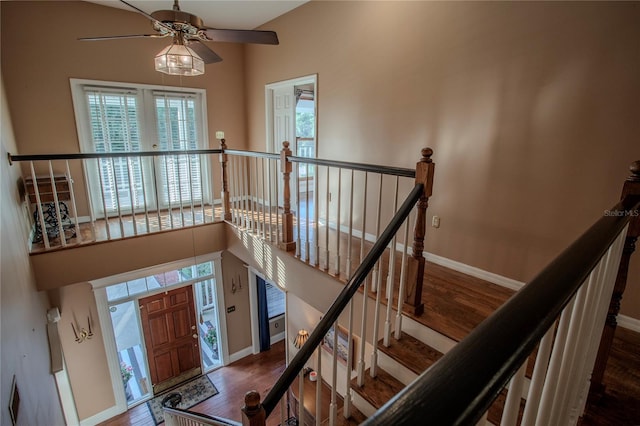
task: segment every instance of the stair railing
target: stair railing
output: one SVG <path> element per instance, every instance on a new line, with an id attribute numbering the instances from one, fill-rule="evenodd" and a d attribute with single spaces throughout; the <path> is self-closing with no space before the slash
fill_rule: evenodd
<path id="1" fill-rule="evenodd" d="M 372 266 L 371 277 L 364 285 L 364 290 L 374 298 L 372 309 L 368 297 L 363 298 L 359 336 L 366 336 L 368 328 L 373 329 L 371 359 L 365 360 L 365 344 L 360 345 L 356 355 L 349 347 L 347 365 L 352 365 L 356 356 L 358 383 L 361 387 L 366 373 L 373 377 L 377 375 L 380 329 L 379 325 L 383 322 L 383 345 L 390 346 L 392 333 L 400 339 L 403 309 L 409 309 L 415 316 L 423 313 L 422 288 L 424 273 L 424 260 L 423 253 L 427 204 L 431 195 L 435 164 L 431 161 L 432 149 L 424 148 L 415 169 L 403 168 L 294 156 L 286 140 L 280 154 L 225 149 L 229 182 L 229 200 L 231 222 L 242 230 L 267 241 L 278 244 L 281 249 L 292 252 L 301 260 L 344 280 L 354 275 L 354 266 L 363 260 L 372 243 L 381 235 L 381 227 L 387 218 L 398 212 L 398 199 L 405 199 L 412 188 L 419 184 L 423 189 L 415 206 L 413 243 L 409 238 L 409 215 L 406 220 L 405 232 L 398 235 L 394 234 Z M 334 420 L 337 407 L 337 386 L 331 386 L 330 418 Z M 351 408 L 351 392 L 345 392 L 344 413 L 348 418 Z M 353 339 L 353 306 L 349 310 L 348 342 Z M 338 379 L 336 367 L 325 377 L 333 383 Z M 367 226 L 369 209 L 375 212 L 375 224 Z M 322 370 L 322 357 L 319 350 L 315 368 Z M 322 392 L 318 385 L 315 398 L 319 407 Z M 350 375 L 345 373 L 346 389 L 350 389 Z M 304 400 L 303 380 L 300 380 L 300 398 Z M 402 253 L 400 268 L 396 267 L 398 253 Z M 408 256 L 407 251 L 411 243 L 413 252 Z M 397 292 L 397 308 L 393 302 Z M 354 242 L 360 246 L 359 254 Z"/>
<path id="2" fill-rule="evenodd" d="M 425 189 L 424 184 L 418 182 L 415 186 L 370 250 L 335 300 L 326 312 L 305 343 L 297 353 L 261 403 L 253 399 L 254 403 L 244 410 L 243 425 L 260 425 L 252 420 L 257 417 L 262 418 L 268 417 L 279 403 L 297 376 L 301 374 L 304 366 L 313 354 L 331 328 L 337 326 L 338 318 L 348 305 L 369 274 L 373 271 L 374 266 L 407 218 L 409 214 L 423 194 Z M 337 354 L 336 349 L 332 353 Z M 250 417 L 247 412 L 251 413 Z"/>
<path id="3" fill-rule="evenodd" d="M 459 425 L 476 424 L 486 418 L 487 411 L 499 393 L 509 387 L 500 421 L 501 425 L 516 425 L 520 414 L 524 425 L 575 424 L 584 411 L 593 369 L 614 286 L 621 271 L 625 278 L 627 265 L 620 263 L 625 240 L 636 240 L 640 227 L 640 162 L 631 167 L 633 190 L 626 185 L 622 201 L 610 210 L 531 281 L 430 368 L 395 396 L 362 424 L 367 425 L 410 425 L 423 424 L 425 420 L 434 425 Z M 538 344 L 535 363 L 527 393 L 523 390 L 528 359 Z M 523 397 L 525 401 L 524 412 L 520 411 Z"/>

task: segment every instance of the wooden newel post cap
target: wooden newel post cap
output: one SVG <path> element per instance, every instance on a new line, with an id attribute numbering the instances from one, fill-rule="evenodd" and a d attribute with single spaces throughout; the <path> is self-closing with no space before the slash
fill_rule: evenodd
<path id="1" fill-rule="evenodd" d="M 227 148 L 225 139 L 223 138 L 224 139 L 220 139 L 220 144 L 222 150 L 223 148 L 223 150 Z"/>
<path id="2" fill-rule="evenodd" d="M 631 175 L 627 180 L 629 181 L 636 182 L 640 182 L 640 160 L 639 160 L 632 162 L 629 168 Z"/>
<path id="3" fill-rule="evenodd" d="M 259 392 L 253 390 L 246 393 L 245 396 L 244 400 L 245 404 L 245 408 L 250 411 L 259 408 L 260 404 L 260 397 L 261 399 Z"/>
<path id="4" fill-rule="evenodd" d="M 420 160 L 420 162 L 431 163 L 432 161 L 431 157 L 433 154 L 433 150 L 430 148 L 426 147 L 421 149 L 421 153 L 422 157 Z"/>
<path id="5" fill-rule="evenodd" d="M 291 144 L 287 141 L 283 141 L 283 148 L 284 150 L 288 150 L 290 145 Z"/>

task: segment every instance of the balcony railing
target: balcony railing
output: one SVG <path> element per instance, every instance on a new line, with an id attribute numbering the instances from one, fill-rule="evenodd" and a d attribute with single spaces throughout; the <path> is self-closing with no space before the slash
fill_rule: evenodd
<path id="1" fill-rule="evenodd" d="M 315 352 L 318 375 L 328 374 L 332 386 L 329 425 L 337 423 L 337 350 L 333 351 L 330 373 L 322 373 L 322 358 L 317 348 L 331 329 L 337 330 L 339 315 L 347 314 L 347 365 L 356 357 L 357 386 L 361 386 L 365 373 L 376 377 L 379 338 L 387 345 L 392 332 L 399 338 L 403 311 L 409 308 L 417 315 L 422 314 L 421 289 L 424 273 L 424 246 L 426 211 L 433 184 L 434 168 L 430 149 L 424 149 L 415 170 L 294 157 L 285 142 L 280 155 L 227 149 L 223 142 L 221 150 L 119 154 L 78 154 L 67 156 L 10 156 L 10 160 L 25 162 L 25 191 L 33 208 L 34 228 L 47 222 L 42 206 L 48 204 L 56 223 L 41 228 L 44 247 L 70 245 L 82 229 L 79 211 L 88 210 L 92 229 L 105 222 L 107 237 L 123 238 L 127 231 L 138 234 L 225 220 L 253 236 L 279 245 L 305 262 L 346 280 L 346 285 L 263 401 L 256 392 L 248 392 L 243 411 L 243 424 L 259 425 L 280 406 L 280 422 L 288 420 L 284 397 L 297 375 L 302 380 L 303 367 Z M 515 424 L 524 398 L 523 424 L 575 424 L 583 411 L 592 371 L 597 385 L 611 341 L 630 257 L 640 230 L 640 163 L 635 162 L 619 203 L 532 281 L 435 364 L 367 420 L 366 424 L 420 424 L 426 418 L 434 424 L 476 424 L 500 392 L 508 388 L 502 424 Z M 85 207 L 79 204 L 74 182 L 90 182 L 88 161 L 96 164 L 103 214 L 97 216 L 87 184 L 81 185 L 86 194 Z M 354 335 L 371 336 L 371 360 L 364 359 L 364 337 L 355 356 L 351 346 Z M 351 409 L 351 377 L 346 373 L 343 416 L 349 417 Z M 526 387 L 525 364 L 537 345 L 535 368 Z M 192 181 L 193 163 L 199 164 L 199 193 Z M 361 311 L 356 314 L 353 298 L 362 291 Z M 298 392 L 300 414 L 303 418 L 303 385 Z M 321 406 L 321 386 L 317 386 L 316 405 Z M 354 315 L 361 315 L 360 329 L 355 328 Z M 333 332 L 333 348 L 338 347 L 337 332 Z M 113 182 L 112 190 L 105 191 L 105 182 Z M 115 201 L 109 211 L 107 194 Z M 219 179 L 214 178 L 213 168 L 219 168 Z M 113 173 L 111 180 L 104 180 L 104 173 Z M 395 257 L 402 256 L 398 272 Z M 409 238 L 409 227 L 413 228 L 413 242 Z M 76 160 L 82 162 L 74 167 L 68 162 Z M 178 176 L 176 185 L 171 183 L 171 176 Z M 219 187 L 220 198 L 211 196 Z M 72 228 L 76 236 L 65 236 Z M 65 199 L 71 206 L 61 207 Z M 367 306 L 372 295 L 373 308 Z M 143 203 L 136 204 L 139 194 Z M 379 326 L 384 315 L 384 327 Z"/>

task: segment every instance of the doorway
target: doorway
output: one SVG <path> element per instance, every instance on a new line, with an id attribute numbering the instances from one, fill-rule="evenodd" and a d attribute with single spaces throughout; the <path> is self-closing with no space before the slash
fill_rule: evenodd
<path id="1" fill-rule="evenodd" d="M 154 395 L 196 376 L 201 375 L 199 334 L 196 330 L 196 315 L 192 285 L 182 287 L 139 299 L 140 319 L 142 326 L 151 381 Z"/>
<path id="2" fill-rule="evenodd" d="M 316 158 L 318 150 L 317 141 L 318 120 L 317 107 L 318 96 L 317 85 L 318 75 L 314 74 L 308 76 L 267 84 L 265 88 L 265 96 L 267 152 L 279 153 L 282 149 L 282 142 L 287 141 L 294 156 L 310 158 Z M 297 170 L 295 167 L 291 179 L 291 208 L 296 212 L 298 203 L 298 193 L 315 193 L 315 167 L 299 164 Z M 306 199 L 308 197 L 300 195 L 300 200 Z M 281 198 L 283 193 L 280 189 L 279 193 Z"/>
<path id="3" fill-rule="evenodd" d="M 116 404 L 120 412 L 149 399 L 164 389 L 196 375 L 206 373 L 224 365 L 228 357 L 225 315 L 220 314 L 219 306 L 224 306 L 220 253 L 183 260 L 90 282 L 94 289 Z"/>

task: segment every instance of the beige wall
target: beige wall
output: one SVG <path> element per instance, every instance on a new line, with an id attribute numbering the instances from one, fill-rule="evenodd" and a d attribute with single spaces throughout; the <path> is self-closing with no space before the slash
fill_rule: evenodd
<path id="1" fill-rule="evenodd" d="M 437 167 L 429 214 L 441 216 L 441 228 L 428 228 L 426 248 L 429 252 L 514 279 L 525 281 L 533 278 L 540 269 L 616 202 L 631 162 L 640 158 L 640 92 L 639 7 L 630 2 L 328 2 L 312 1 L 266 25 L 279 33 L 281 46 L 268 51 L 250 46 L 246 49 L 247 131 L 250 149 L 264 150 L 264 84 L 310 74 L 318 73 L 318 149 L 319 157 L 413 167 L 423 146 L 432 146 Z M 621 312 L 640 319 L 640 256 L 636 255 Z"/>
<path id="2" fill-rule="evenodd" d="M 34 277 L 30 267 L 28 251 L 26 245 L 28 229 L 17 193 L 18 168 L 9 166 L 6 161 L 0 161 L 0 248 L 0 303 L 2 344 L 0 345 L 1 375 L 0 385 L 2 402 L 0 424 L 11 425 L 8 408 L 7 410 L 13 376 L 15 375 L 20 397 L 19 424 L 26 425 L 65 424 L 54 379 L 50 369 L 50 362 L 46 326 L 46 312 L 49 307 L 49 301 L 45 293 L 37 292 Z M 0 128 L 0 155 L 5 160 L 7 153 L 15 150 L 15 142 L 5 96 L 4 84 L 2 84 L 0 114 L 1 119 Z"/>
<path id="3" fill-rule="evenodd" d="M 245 147 L 244 74 L 243 44 L 211 43 L 211 47 L 223 58 L 223 62 L 207 66 L 204 76 L 184 78 L 162 74 L 154 70 L 153 57 L 170 42 L 164 39 L 137 39 L 91 42 L 77 41 L 79 37 L 125 34 L 144 34 L 152 32 L 149 21 L 137 13 L 78 1 L 17 1 L 1 3 L 2 53 L 2 69 L 5 76 L 9 106 L 13 117 L 16 136 L 18 154 L 74 153 L 79 151 L 69 80 L 73 78 L 200 88 L 206 89 L 209 138 L 208 147 L 218 149 L 219 143 L 215 138 L 215 130 L 224 130 L 229 148 L 241 149 Z M 79 162 L 72 162 L 71 167 L 80 216 L 88 215 L 82 173 Z M 54 164 L 54 172 L 64 172 L 64 163 L 58 162 Z"/>
<path id="4" fill-rule="evenodd" d="M 59 333 L 79 420 L 85 420 L 114 406 L 115 402 L 103 339 L 94 294 L 90 283 L 82 283 L 64 287 L 54 292 L 51 297 L 53 302 L 59 307 L 61 315 L 59 326 Z M 71 327 L 72 322 L 86 328 L 89 315 L 91 317 L 93 337 L 81 343 L 77 343 Z"/>
<path id="5" fill-rule="evenodd" d="M 72 284 L 93 280 L 196 256 L 224 250 L 226 246 L 224 222 L 210 224 L 164 232 L 153 233 L 132 238 L 121 239 L 85 246 L 80 246 L 31 256 L 31 261 L 39 290 L 49 290 Z"/>

